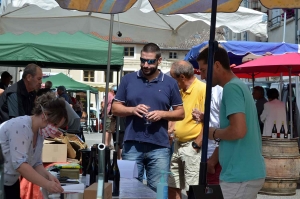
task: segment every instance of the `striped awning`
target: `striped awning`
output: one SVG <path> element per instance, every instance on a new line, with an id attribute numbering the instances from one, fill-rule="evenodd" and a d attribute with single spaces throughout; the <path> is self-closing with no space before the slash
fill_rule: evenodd
<path id="1" fill-rule="evenodd" d="M 113 14 L 125 12 L 129 9 L 136 3 L 142 4 L 146 1 L 149 1 L 155 11 L 159 13 L 167 15 L 174 14 L 200 13 L 207 12 L 211 12 L 211 4 L 212 0 L 56 0 L 60 6 L 65 9 L 84 11 L 90 12 L 109 13 Z M 300 0 L 260 0 L 261 4 L 267 8 L 271 9 L 276 8 L 300 8 Z M 242 0 L 218 0 L 218 5 L 217 12 L 235 12 L 241 4 Z M 258 0 L 251 0 L 256 1 Z"/>

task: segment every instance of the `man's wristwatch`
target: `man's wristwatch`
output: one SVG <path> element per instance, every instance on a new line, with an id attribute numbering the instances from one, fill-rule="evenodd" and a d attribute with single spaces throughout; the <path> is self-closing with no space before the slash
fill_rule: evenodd
<path id="1" fill-rule="evenodd" d="M 201 149 L 200 145 L 199 147 L 193 140 L 192 145 L 192 147 L 195 149 Z"/>

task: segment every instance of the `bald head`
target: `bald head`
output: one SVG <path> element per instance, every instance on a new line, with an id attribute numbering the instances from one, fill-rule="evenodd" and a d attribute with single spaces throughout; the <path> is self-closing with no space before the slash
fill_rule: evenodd
<path id="1" fill-rule="evenodd" d="M 185 76 L 186 79 L 190 79 L 194 77 L 194 69 L 191 63 L 187 61 L 181 60 L 177 61 L 176 61 L 172 64 L 171 71 L 172 76 L 179 78 L 181 74 L 182 75 Z"/>

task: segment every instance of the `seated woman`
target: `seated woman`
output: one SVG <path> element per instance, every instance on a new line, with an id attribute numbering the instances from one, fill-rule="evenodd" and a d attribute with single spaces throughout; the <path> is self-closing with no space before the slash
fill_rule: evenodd
<path id="1" fill-rule="evenodd" d="M 6 199 L 20 199 L 20 186 L 19 177 L 20 175 L 29 181 L 39 186 L 44 188 L 51 193 L 60 193 L 64 191 L 57 178 L 50 174 L 43 166 L 41 157 L 43 148 L 43 144 L 44 138 L 49 137 L 55 138 L 61 134 L 57 129 L 66 125 L 68 120 L 64 99 L 56 98 L 55 93 L 46 93 L 36 99 L 35 105 L 32 116 L 23 116 L 11 119 L 0 125 L 0 143 L 2 148 L 2 152 L 5 160 L 4 167 L 4 190 Z"/>

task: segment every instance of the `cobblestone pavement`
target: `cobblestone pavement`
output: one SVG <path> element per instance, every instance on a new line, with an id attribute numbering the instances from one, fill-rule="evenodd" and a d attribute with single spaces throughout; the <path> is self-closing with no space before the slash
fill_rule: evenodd
<path id="1" fill-rule="evenodd" d="M 102 143 L 102 133 L 89 133 L 91 134 L 85 133 L 85 137 L 87 145 L 90 146 L 96 143 Z M 298 188 L 296 192 L 296 195 L 292 196 L 274 196 L 264 195 L 258 194 L 258 195 L 257 199 L 299 199 L 300 197 L 300 184 L 298 184 Z M 182 199 L 187 199 L 187 197 L 185 193 L 182 193 Z"/>

